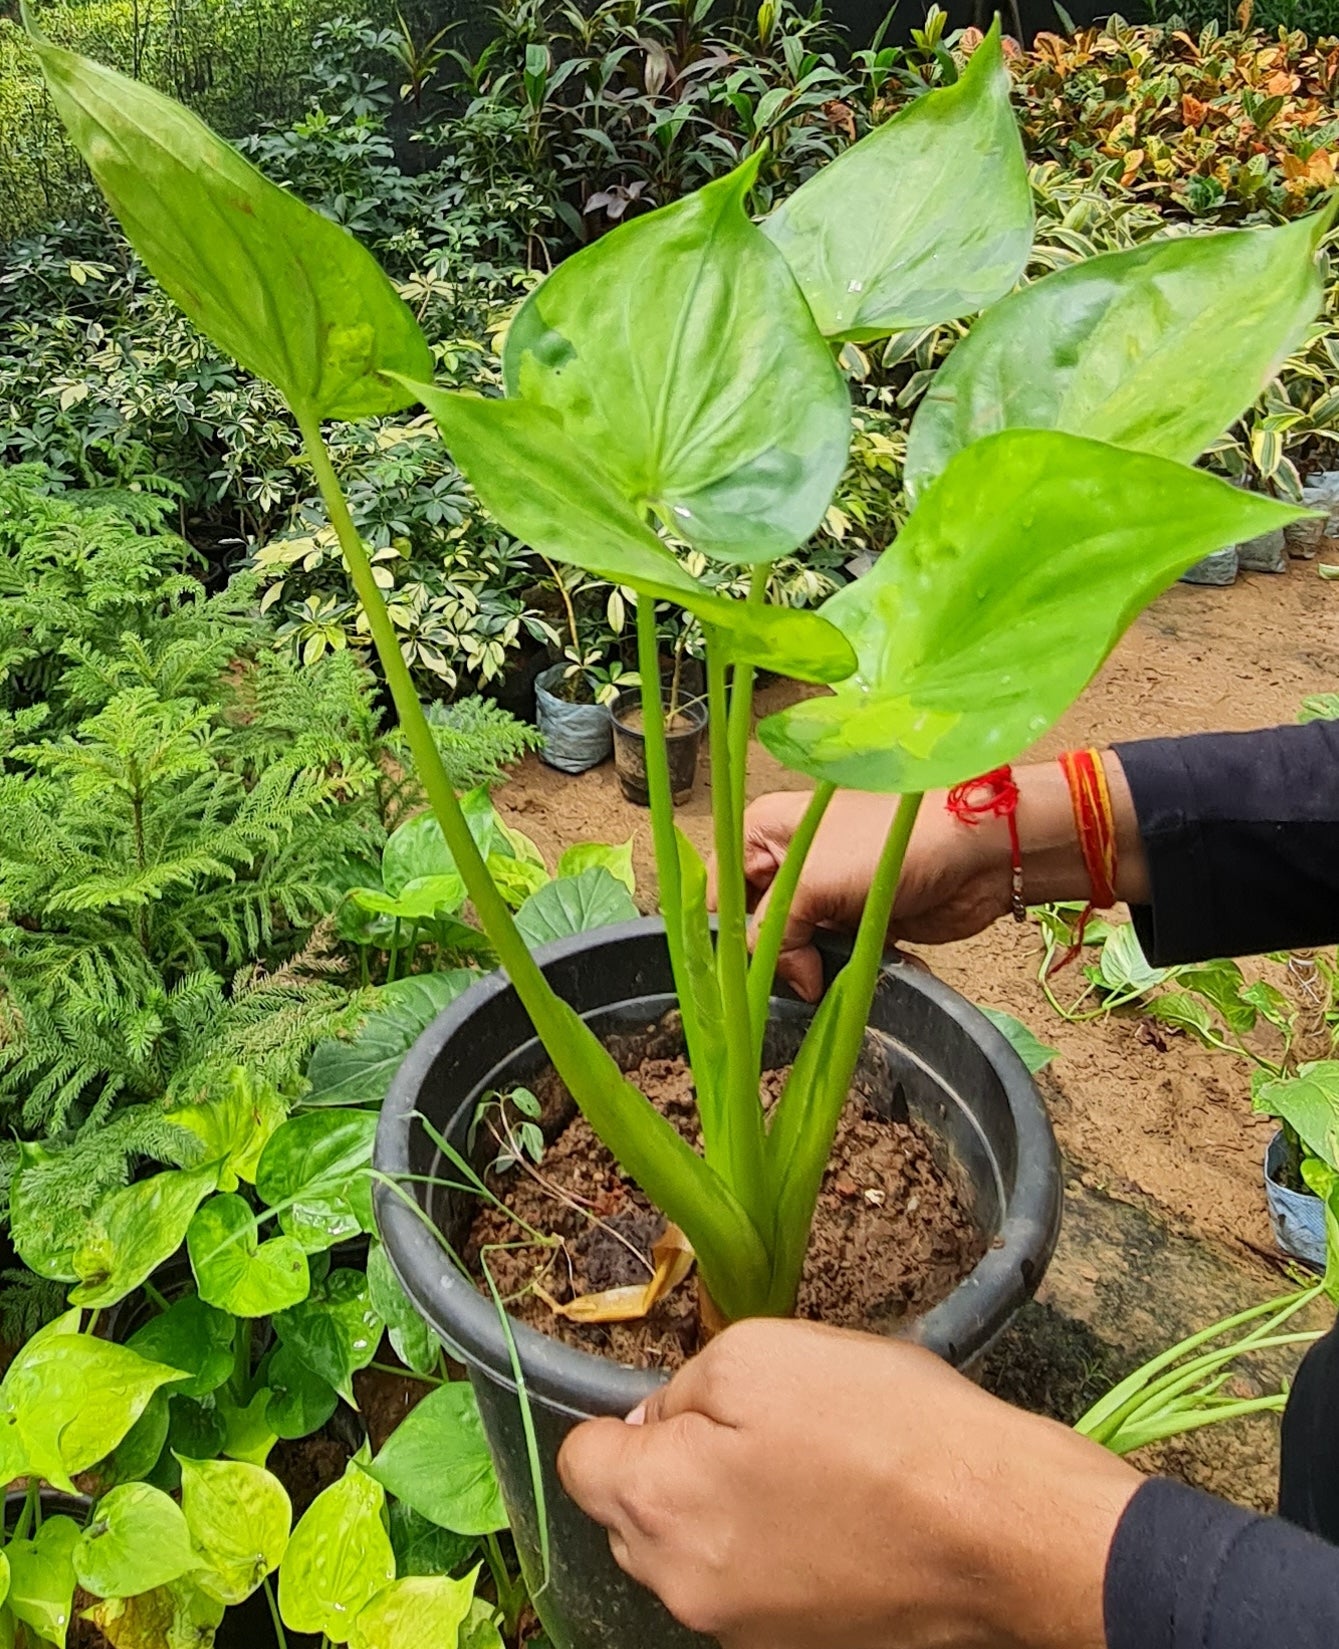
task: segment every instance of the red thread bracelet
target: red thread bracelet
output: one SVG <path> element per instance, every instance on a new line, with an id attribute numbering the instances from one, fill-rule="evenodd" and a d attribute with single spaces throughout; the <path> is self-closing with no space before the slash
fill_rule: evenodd
<path id="1" fill-rule="evenodd" d="M 1068 965 L 1082 950 L 1088 922 L 1096 909 L 1109 909 L 1118 902 L 1116 887 L 1118 868 L 1115 821 L 1105 769 L 1099 750 L 1091 749 L 1063 752 L 1058 758 L 1069 788 L 1076 832 L 1090 883 L 1090 898 L 1079 918 L 1073 945 L 1050 969 L 1051 974 Z"/>
<path id="2" fill-rule="evenodd" d="M 953 787 L 946 798 L 946 810 L 963 824 L 975 827 L 989 817 L 1003 817 L 1007 820 L 1011 853 L 1011 910 L 1016 921 L 1023 922 L 1026 918 L 1020 841 L 1017 820 L 1019 791 L 1010 766 L 1006 765 Z"/>

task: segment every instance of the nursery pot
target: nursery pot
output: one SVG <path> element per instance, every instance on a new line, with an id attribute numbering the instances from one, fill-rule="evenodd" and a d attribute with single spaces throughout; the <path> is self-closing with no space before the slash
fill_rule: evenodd
<path id="1" fill-rule="evenodd" d="M 562 1493 L 556 1474 L 556 1454 L 569 1429 L 587 1417 L 625 1415 L 661 1383 L 661 1374 L 624 1367 L 566 1346 L 516 1322 L 511 1325 L 536 1433 L 550 1544 L 549 1573 L 542 1572 L 536 1499 L 507 1337 L 495 1307 L 451 1264 L 429 1223 L 458 1243 L 478 1205 L 469 1195 L 420 1182 L 375 1187 L 377 1218 L 393 1268 L 450 1353 L 469 1367 L 528 1583 L 555 1649 L 687 1649 L 708 1641 L 680 1627 L 651 1595 L 626 1578 L 613 1562 L 605 1534 Z M 1058 1152 L 1046 1112 L 1024 1065 L 1001 1034 L 951 988 L 917 970 L 885 968 L 869 1020 L 887 1115 L 913 1116 L 931 1131 L 989 1245 L 978 1265 L 947 1300 L 907 1327 L 908 1334 L 960 1367 L 976 1359 L 1035 1290 L 1058 1236 L 1062 1189 Z M 419 1114 L 465 1153 L 477 1102 L 485 1094 L 533 1079 L 548 1061 L 506 976 L 497 972 L 465 992 L 426 1029 L 407 1056 L 384 1103 L 374 1151 L 375 1168 L 393 1183 L 410 1174 L 455 1179 L 418 1119 Z M 662 923 L 645 918 L 557 942 L 535 953 L 551 984 L 602 1036 L 648 1028 L 677 1004 Z M 776 998 L 771 1033 L 773 1058 L 791 1058 L 812 1010 L 792 999 Z M 825 959 L 830 973 L 840 964 L 836 952 Z"/>
<path id="2" fill-rule="evenodd" d="M 650 805 L 646 766 L 646 739 L 641 723 L 642 707 L 639 694 L 622 695 L 611 713 L 615 764 L 622 793 L 629 802 L 645 807 Z M 703 731 L 707 723 L 707 707 L 700 701 L 692 701 L 682 705 L 666 729 L 666 746 L 671 788 L 675 806 L 690 800 L 694 787 Z"/>
<path id="3" fill-rule="evenodd" d="M 541 672 L 535 679 L 536 721 L 545 741 L 540 755 L 546 763 L 568 773 L 578 774 L 607 759 L 611 751 L 612 737 L 607 706 L 597 703 L 574 703 L 561 696 L 558 690 L 564 678 L 566 666 L 560 662 Z"/>
<path id="4" fill-rule="evenodd" d="M 1285 1161 L 1287 1147 L 1283 1131 L 1279 1130 L 1271 1139 L 1266 1151 L 1264 1166 L 1265 1191 L 1274 1238 L 1280 1250 L 1291 1257 L 1323 1271 L 1327 1262 L 1327 1239 L 1325 1205 L 1322 1199 L 1309 1192 L 1298 1192 L 1285 1187 L 1277 1181 Z"/>

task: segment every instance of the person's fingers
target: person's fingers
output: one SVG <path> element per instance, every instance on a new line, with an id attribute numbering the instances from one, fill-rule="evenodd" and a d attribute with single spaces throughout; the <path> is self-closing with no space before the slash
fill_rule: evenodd
<path id="1" fill-rule="evenodd" d="M 568 1494 L 593 1520 L 610 1529 L 623 1526 L 627 1520 L 624 1491 L 632 1475 L 633 1465 L 642 1437 L 642 1430 L 615 1419 L 597 1419 L 578 1425 L 564 1441 L 557 1462 L 560 1481 Z"/>
<path id="2" fill-rule="evenodd" d="M 823 971 L 822 960 L 812 941 L 816 929 L 824 924 L 826 913 L 812 905 L 808 890 L 802 885 L 797 889 L 788 915 L 777 965 L 777 976 L 791 987 L 802 1000 L 813 1003 L 819 1001 L 823 993 Z M 770 887 L 757 904 L 750 927 L 750 941 L 752 945 L 769 907 L 772 893 Z"/>

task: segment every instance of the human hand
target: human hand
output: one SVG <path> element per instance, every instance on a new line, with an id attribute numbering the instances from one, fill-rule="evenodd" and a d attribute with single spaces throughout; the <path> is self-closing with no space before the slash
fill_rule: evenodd
<path id="1" fill-rule="evenodd" d="M 947 812 L 943 792 L 925 796 L 902 869 L 889 938 L 932 944 L 966 938 L 983 930 L 1011 908 L 1011 881 L 1007 829 L 999 819 L 968 826 Z M 805 1000 L 816 1001 L 822 993 L 822 962 L 812 942 L 816 928 L 856 929 L 897 804 L 897 798 L 840 790 L 830 802 L 810 852 L 790 910 L 777 972 Z M 808 792 L 777 792 L 760 797 L 746 809 L 744 825 L 744 870 L 755 920 L 761 920 L 769 902 L 771 885 L 810 799 Z"/>
<path id="2" fill-rule="evenodd" d="M 574 1499 L 609 1531 L 613 1554 L 630 1575 L 656 1592 L 685 1625 L 718 1638 L 725 1649 L 1104 1649 L 1103 1590 L 1107 1554 L 1121 1514 L 1142 1478 L 1122 1461 L 1068 1429 L 993 1399 L 921 1347 L 792 1321 L 754 1320 L 728 1329 L 647 1403 L 639 1422 L 591 1421 L 571 1433 L 558 1460 L 563 1483 Z"/>

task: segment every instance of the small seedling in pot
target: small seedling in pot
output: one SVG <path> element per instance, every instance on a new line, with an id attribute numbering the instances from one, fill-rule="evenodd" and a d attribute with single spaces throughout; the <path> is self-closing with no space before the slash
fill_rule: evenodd
<path id="1" fill-rule="evenodd" d="M 473 1149 L 481 1129 L 491 1136 L 498 1146 L 498 1153 L 490 1165 L 490 1172 L 502 1174 L 528 1161 L 536 1165 L 542 1162 L 545 1146 L 544 1134 L 538 1122 L 543 1112 L 540 1101 L 528 1088 L 518 1087 L 505 1094 L 495 1094 L 482 1101 L 477 1109 L 471 1131 L 470 1144 Z"/>
<path id="2" fill-rule="evenodd" d="M 390 283 L 352 238 L 264 178 L 184 110 L 148 88 L 39 40 L 37 51 L 61 116 L 147 267 L 207 334 L 286 397 L 367 617 L 422 783 L 481 924 L 563 1082 L 622 1167 L 693 1244 L 705 1290 L 724 1319 L 793 1310 L 820 1184 L 866 1033 L 901 865 L 923 794 L 1010 761 L 1058 719 L 1147 602 L 1205 553 L 1286 524 L 1303 512 L 1228 486 L 1193 461 L 1251 403 L 1320 303 L 1317 251 L 1329 214 L 1276 228 L 1177 238 L 1078 264 L 1009 295 L 1027 264 L 1034 229 L 1028 179 L 996 26 L 955 84 L 916 100 L 755 223 L 749 208 L 761 154 L 692 196 L 618 227 L 557 268 L 527 299 L 506 335 L 502 400 L 436 387 L 431 350 Z M 697 1152 L 626 1078 L 595 1033 L 551 987 L 480 854 L 436 750 L 324 441 L 324 423 L 388 413 L 423 403 L 490 514 L 537 553 L 633 591 L 660 900 L 697 1097 L 704 1149 Z M 843 348 L 983 311 L 917 413 L 906 460 L 914 507 L 898 539 L 866 576 L 811 613 L 768 603 L 769 566 L 807 541 L 825 518 L 852 439 L 850 394 L 837 363 Z M 758 1085 L 778 954 L 803 861 L 837 785 L 901 794 L 851 955 L 816 1012 L 778 1104 L 765 1116 Z M 701 623 L 705 639 L 719 922 L 708 924 L 705 863 L 673 823 L 658 652 L 656 603 L 672 602 Z M 741 838 L 756 667 L 833 688 L 763 721 L 758 735 L 776 758 L 817 785 L 750 952 Z M 673 545 L 746 574 L 749 595 L 737 600 L 695 574 Z"/>

